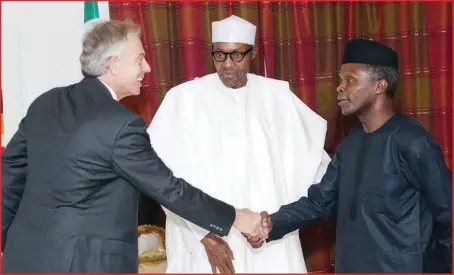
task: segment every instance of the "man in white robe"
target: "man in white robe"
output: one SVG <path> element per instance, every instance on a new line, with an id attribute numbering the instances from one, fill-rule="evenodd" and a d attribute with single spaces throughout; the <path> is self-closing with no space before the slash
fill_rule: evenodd
<path id="1" fill-rule="evenodd" d="M 224 20 L 212 23 L 213 61 L 217 72 L 176 86 L 167 93 L 149 128 L 152 145 L 160 157 L 174 172 L 176 176 L 185 178 L 194 185 L 212 196 L 240 208 L 249 208 L 254 211 L 264 210 L 274 212 L 281 206 L 306 195 L 308 187 L 322 178 L 330 159 L 324 150 L 326 130 L 326 121 L 310 109 L 291 92 L 288 82 L 268 78 L 248 73 L 252 59 L 256 56 L 255 40 L 256 26 L 234 15 Z M 167 273 L 213 272 L 217 269 L 222 272 L 257 273 L 307 273 L 298 232 L 294 232 L 273 243 L 266 243 L 258 250 L 253 249 L 239 231 L 233 229 L 228 237 L 220 238 L 165 209 L 167 217 L 166 228 Z"/>

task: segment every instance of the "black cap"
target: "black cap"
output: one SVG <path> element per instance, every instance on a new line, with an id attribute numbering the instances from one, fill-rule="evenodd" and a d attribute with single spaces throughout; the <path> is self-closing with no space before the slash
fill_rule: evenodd
<path id="1" fill-rule="evenodd" d="M 387 46 L 378 42 L 369 40 L 359 39 L 351 39 L 348 43 L 345 49 L 342 64 L 351 63 L 357 63 L 371 65 L 391 67 L 392 68 L 398 69 L 398 54 L 394 50 Z"/>

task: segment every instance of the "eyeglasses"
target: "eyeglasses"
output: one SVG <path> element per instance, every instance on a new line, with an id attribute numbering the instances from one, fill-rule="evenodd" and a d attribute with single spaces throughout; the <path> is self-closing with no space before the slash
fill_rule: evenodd
<path id="1" fill-rule="evenodd" d="M 212 54 L 213 58 L 218 62 L 224 62 L 227 58 L 227 56 L 230 56 L 230 59 L 235 62 L 241 62 L 244 58 L 253 48 L 253 46 L 246 51 L 244 52 L 237 51 L 229 52 L 217 51 L 213 51 Z"/>

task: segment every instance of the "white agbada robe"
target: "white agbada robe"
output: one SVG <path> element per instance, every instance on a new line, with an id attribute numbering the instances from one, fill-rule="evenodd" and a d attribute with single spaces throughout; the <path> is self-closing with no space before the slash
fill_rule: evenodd
<path id="1" fill-rule="evenodd" d="M 251 74 L 247 75 L 247 85 L 239 89 L 232 89 L 225 87 L 216 73 L 181 84 L 168 91 L 149 128 L 152 146 L 163 161 L 175 174 L 212 196 L 239 208 L 248 208 L 257 212 L 265 210 L 272 213 L 278 210 L 280 206 L 294 201 L 307 194 L 308 186 L 319 181 L 325 172 L 330 159 L 324 150 L 324 145 L 326 130 L 326 121 L 310 109 L 290 91 L 288 83 Z M 297 231 L 290 233 L 280 240 L 264 244 L 260 249 L 253 249 L 239 231 L 232 227 L 230 234 L 223 239 L 228 243 L 234 254 L 234 265 L 236 273 L 307 273 L 306 267 Z M 189 272 L 208 273 L 212 272 L 204 247 L 199 241 L 209 232 L 165 209 L 167 217 L 166 228 L 167 273 L 185 273 Z"/>

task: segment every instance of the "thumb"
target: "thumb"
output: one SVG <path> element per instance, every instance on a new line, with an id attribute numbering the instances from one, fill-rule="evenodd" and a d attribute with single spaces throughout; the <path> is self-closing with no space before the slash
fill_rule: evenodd
<path id="1" fill-rule="evenodd" d="M 249 240 L 249 239 L 253 236 L 247 233 L 241 232 L 241 233 L 245 238 Z"/>
<path id="2" fill-rule="evenodd" d="M 264 211 L 260 213 L 262 226 L 267 225 L 269 221 L 269 214 L 265 211 Z"/>

